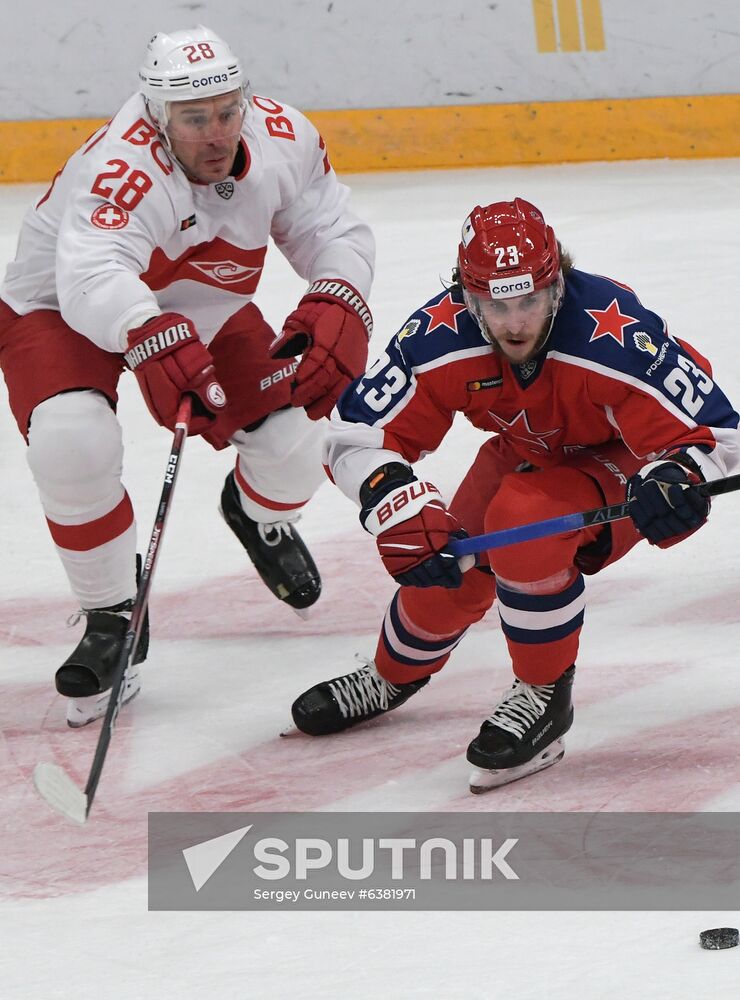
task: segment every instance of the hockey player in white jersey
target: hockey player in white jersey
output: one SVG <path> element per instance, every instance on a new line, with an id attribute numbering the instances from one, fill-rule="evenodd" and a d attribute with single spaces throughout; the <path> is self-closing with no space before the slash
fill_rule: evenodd
<path id="1" fill-rule="evenodd" d="M 342 390 L 364 370 L 373 319 L 365 302 L 373 275 L 374 245 L 371 230 L 346 207 L 350 191 L 336 180 L 321 136 L 301 113 L 275 100 L 253 96 L 238 57 L 212 30 L 200 27 L 152 37 L 140 73 L 140 90 L 70 158 L 23 222 L 16 256 L 0 289 L 0 363 L 52 538 L 87 623 L 84 637 L 56 674 L 57 691 L 69 698 L 67 720 L 76 727 L 103 715 L 136 590 L 136 539 L 133 506 L 122 480 L 122 432 L 116 416 L 117 383 L 125 368 L 132 370 L 155 421 L 171 430 L 182 395 L 194 398 L 190 434 L 199 434 L 215 448 L 235 447 L 237 460 L 221 491 L 221 512 L 273 594 L 300 612 L 317 601 L 321 576 L 293 524 L 323 479 L 321 455 L 324 421 Z M 253 302 L 270 237 L 309 286 L 276 337 Z M 148 651 L 147 626 L 126 679 L 125 701 L 139 690 L 138 667 Z"/>

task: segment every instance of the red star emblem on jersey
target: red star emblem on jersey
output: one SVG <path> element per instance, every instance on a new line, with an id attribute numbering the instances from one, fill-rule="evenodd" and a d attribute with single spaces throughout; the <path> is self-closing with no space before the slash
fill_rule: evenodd
<path id="1" fill-rule="evenodd" d="M 562 428 L 545 431 L 536 431 L 531 428 L 526 410 L 522 409 L 511 421 L 507 421 L 489 410 L 489 414 L 499 425 L 501 432 L 532 445 L 537 446 L 546 452 L 551 451 L 545 439 L 559 433 Z"/>
<path id="2" fill-rule="evenodd" d="M 640 322 L 637 318 L 621 313 L 617 300 L 614 298 L 606 310 L 585 310 L 594 321 L 596 326 L 588 342 L 592 342 L 604 336 L 611 336 L 620 346 L 624 348 L 624 329 L 631 324 Z"/>
<path id="3" fill-rule="evenodd" d="M 435 305 L 421 310 L 430 316 L 431 320 L 425 333 L 425 335 L 430 333 L 438 327 L 444 326 L 458 333 L 457 321 L 457 317 L 459 313 L 466 311 L 465 305 L 453 302 L 449 292 Z"/>

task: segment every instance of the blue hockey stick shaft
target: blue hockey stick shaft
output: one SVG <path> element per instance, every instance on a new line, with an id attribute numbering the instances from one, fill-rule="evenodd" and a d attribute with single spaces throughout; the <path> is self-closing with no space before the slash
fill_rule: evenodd
<path id="1" fill-rule="evenodd" d="M 457 558 L 555 535 L 621 519 L 629 516 L 629 500 L 621 503 L 591 510 L 552 518 L 541 521 L 461 539 L 455 539 L 450 542 L 449 549 Z M 740 490 L 740 474 L 702 484 L 698 488 L 704 495 L 709 497 Z"/>

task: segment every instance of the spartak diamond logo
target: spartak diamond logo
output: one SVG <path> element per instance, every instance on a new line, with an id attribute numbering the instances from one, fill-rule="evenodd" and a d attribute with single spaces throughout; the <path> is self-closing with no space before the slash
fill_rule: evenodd
<path id="1" fill-rule="evenodd" d="M 223 408 L 226 404 L 226 397 L 223 389 L 220 384 L 216 382 L 212 382 L 207 386 L 206 395 L 212 406 L 219 408 Z"/>
<path id="2" fill-rule="evenodd" d="M 200 262 L 190 260 L 189 264 L 197 269 L 207 277 L 223 285 L 227 285 L 236 283 L 260 273 L 261 268 L 242 265 L 230 260 L 212 262 L 208 261 Z"/>

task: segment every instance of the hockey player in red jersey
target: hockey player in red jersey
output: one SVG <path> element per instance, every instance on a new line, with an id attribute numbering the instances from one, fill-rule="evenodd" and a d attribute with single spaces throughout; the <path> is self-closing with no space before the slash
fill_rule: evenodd
<path id="1" fill-rule="evenodd" d="M 374 660 L 353 673 L 314 686 L 295 701 L 292 714 L 297 727 L 312 736 L 337 732 L 400 706 L 442 668 L 469 626 L 486 614 L 495 596 L 515 678 L 470 744 L 466 757 L 476 768 L 473 791 L 504 784 L 555 763 L 564 753 L 562 738 L 574 719 L 571 695 L 585 602 L 584 574 L 594 574 L 623 556 L 643 538 L 664 548 L 695 532 L 707 518 L 710 503 L 695 486 L 737 471 L 740 461 L 739 417 L 714 381 L 709 363 L 689 345 L 672 337 L 660 317 L 644 307 L 631 288 L 609 279 L 577 270 L 536 207 L 522 199 L 475 208 L 465 221 L 452 285 L 416 311 L 392 340 L 383 356 L 341 396 L 328 438 L 328 466 L 337 485 L 361 507 L 360 522 L 375 537 L 383 565 L 401 586 L 386 613 Z M 452 537 L 497 530 L 624 501 L 630 497 L 632 518 L 488 552 L 465 574 L 447 547 Z M 439 446 L 457 412 L 463 412 L 476 427 L 493 433 L 480 450 L 448 508 L 435 485 L 415 475 L 411 463 Z"/>
<path id="2" fill-rule="evenodd" d="M 122 434 L 116 417 L 117 383 L 126 366 L 133 372 L 155 421 L 172 430 L 181 396 L 189 393 L 195 401 L 190 429 L 218 449 L 233 445 L 238 455 L 221 494 L 221 512 L 272 593 L 300 612 L 319 598 L 321 576 L 293 524 L 324 478 L 321 456 L 325 419 L 343 389 L 365 369 L 372 318 L 365 301 L 373 276 L 374 242 L 369 228 L 346 207 L 350 191 L 335 178 L 322 138 L 302 113 L 274 100 L 252 95 L 239 59 L 213 31 L 201 26 L 151 38 L 140 73 L 140 90 L 70 158 L 24 221 L 15 258 L 0 289 L 0 359 L 14 416 L 28 446 L 28 458 L 53 540 L 86 619 L 85 636 L 56 674 L 57 689 L 68 698 L 69 725 L 80 726 L 103 714 L 136 589 L 134 512 L 122 480 Z M 276 337 L 253 302 L 270 237 L 309 286 Z M 139 689 L 138 669 L 133 664 L 125 683 L 126 701 Z M 136 650 L 136 662 L 145 658 L 148 632 Z"/>

